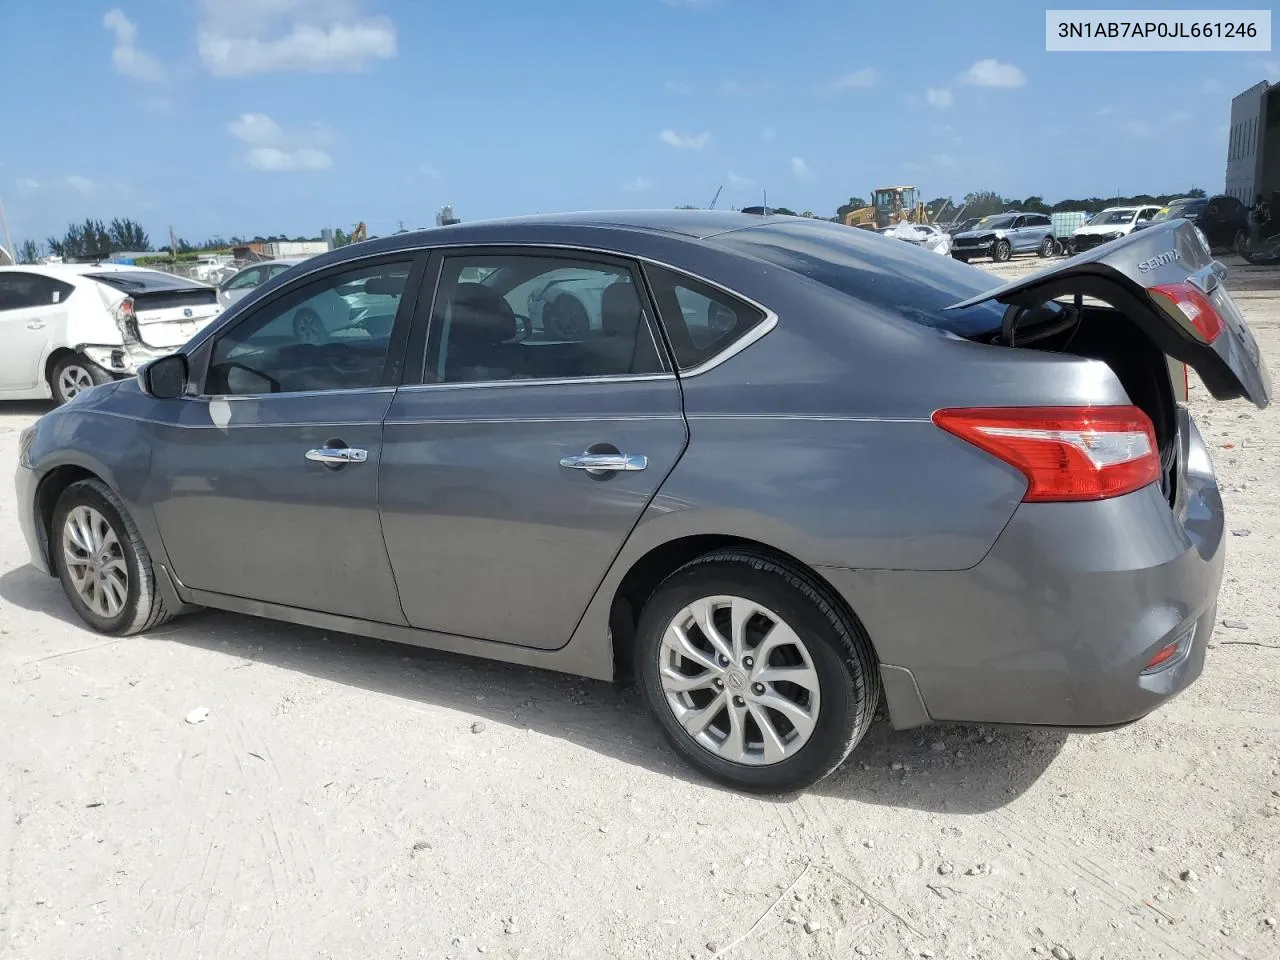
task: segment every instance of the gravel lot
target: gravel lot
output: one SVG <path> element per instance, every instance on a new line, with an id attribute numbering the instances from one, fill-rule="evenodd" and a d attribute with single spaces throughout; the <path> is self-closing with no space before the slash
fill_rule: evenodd
<path id="1" fill-rule="evenodd" d="M 1280 585 L 1280 409 L 1215 403 L 1194 383 L 1192 408 L 1216 455 L 1232 533 L 1218 628 L 1202 680 L 1160 712 L 1120 732 L 1085 736 L 951 727 L 895 734 L 881 721 L 842 771 L 807 794 L 770 800 L 732 794 L 696 781 L 662 744 L 633 690 L 213 612 L 176 621 L 152 636 L 112 641 L 81 628 L 55 583 L 28 567 L 7 482 L 0 489 L 0 955 L 24 960 L 88 958 L 517 957 L 536 958 L 867 957 L 1008 958 L 1277 958 L 1280 950 Z M 1280 372 L 1280 272 L 1233 265 L 1233 284 L 1274 371 Z M 36 404 L 0 406 L 0 463 L 13 464 L 18 431 L 44 410 Z M 1032 259 L 992 269 L 1010 277 L 1044 265 Z"/>

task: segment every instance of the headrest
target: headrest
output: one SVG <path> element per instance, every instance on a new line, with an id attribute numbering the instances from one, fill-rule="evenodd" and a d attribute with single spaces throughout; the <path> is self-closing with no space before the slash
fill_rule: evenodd
<path id="1" fill-rule="evenodd" d="M 517 334 L 517 324 L 513 310 L 504 298 L 494 290 L 479 283 L 465 282 L 457 285 L 454 295 L 450 326 L 450 340 L 464 339 L 470 343 L 497 344 L 512 339 Z"/>
<path id="2" fill-rule="evenodd" d="M 601 319 L 603 331 L 606 335 L 630 339 L 634 338 L 642 317 L 642 309 L 634 284 L 624 281 L 618 281 L 606 288 L 602 296 L 601 307 Z"/>

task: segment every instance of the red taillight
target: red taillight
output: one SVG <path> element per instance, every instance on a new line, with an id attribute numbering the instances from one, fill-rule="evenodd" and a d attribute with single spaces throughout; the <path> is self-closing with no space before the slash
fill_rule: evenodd
<path id="1" fill-rule="evenodd" d="M 1192 283 L 1186 281 L 1153 286 L 1148 292 L 1164 310 L 1176 319 L 1183 318 L 1189 323 L 1196 334 L 1206 343 L 1213 343 L 1222 332 L 1225 325 L 1222 317 L 1206 295 Z"/>
<path id="2" fill-rule="evenodd" d="M 1153 424 L 1144 411 L 1132 406 L 1103 406 L 1095 407 L 977 408 L 936 410 L 932 418 L 936 425 L 1019 469 L 1028 479 L 1025 501 L 1074 501 L 1097 500 L 1132 492 L 1160 479 L 1161 467 Z"/>
<path id="3" fill-rule="evenodd" d="M 115 308 L 121 319 L 131 319 L 135 317 L 135 306 L 132 297 L 126 297 L 118 303 Z"/>

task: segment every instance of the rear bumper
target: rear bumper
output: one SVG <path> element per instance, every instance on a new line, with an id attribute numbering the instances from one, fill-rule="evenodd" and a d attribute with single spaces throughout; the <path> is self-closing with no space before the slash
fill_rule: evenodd
<path id="1" fill-rule="evenodd" d="M 1191 684 L 1202 672 L 1206 647 L 1213 630 L 1224 559 L 1224 512 L 1207 454 L 1192 427 L 1192 451 L 1177 510 L 1171 510 L 1156 485 L 1115 500 L 1070 504 L 1022 504 L 986 558 L 969 570 L 941 572 L 822 570 L 861 618 L 893 683 L 885 683 L 895 726 L 934 721 L 1098 728 L 1122 725 L 1145 716 Z M 1143 668 L 1164 646 L 1185 637 L 1184 649 L 1164 670 L 1144 675 Z"/>

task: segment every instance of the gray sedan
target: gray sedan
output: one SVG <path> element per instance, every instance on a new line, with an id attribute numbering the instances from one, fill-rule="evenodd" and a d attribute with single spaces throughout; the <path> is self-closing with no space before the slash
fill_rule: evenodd
<path id="1" fill-rule="evenodd" d="M 1168 356 L 1194 367 L 1215 398 L 1270 403 L 1270 379 L 1251 333 L 1193 227 L 1181 221 L 1152 228 L 1015 283 L 871 232 L 806 219 L 705 211 L 564 215 L 466 224 L 385 238 L 325 254 L 257 287 L 176 353 L 149 363 L 135 379 L 91 388 L 23 432 L 17 478 L 20 521 L 36 567 L 60 578 L 72 608 L 96 631 L 127 636 L 201 605 L 605 679 L 634 677 L 672 746 L 705 775 L 747 791 L 803 788 L 835 770 L 864 735 L 882 698 L 897 729 L 947 721 L 1107 728 L 1139 719 L 1185 688 L 1201 673 L 1223 570 L 1225 517 L 1208 450 L 1170 380 Z M 339 291 L 368 305 L 322 344 L 302 336 L 288 318 Z M 558 277 L 561 302 L 553 317 L 543 295 Z"/>

